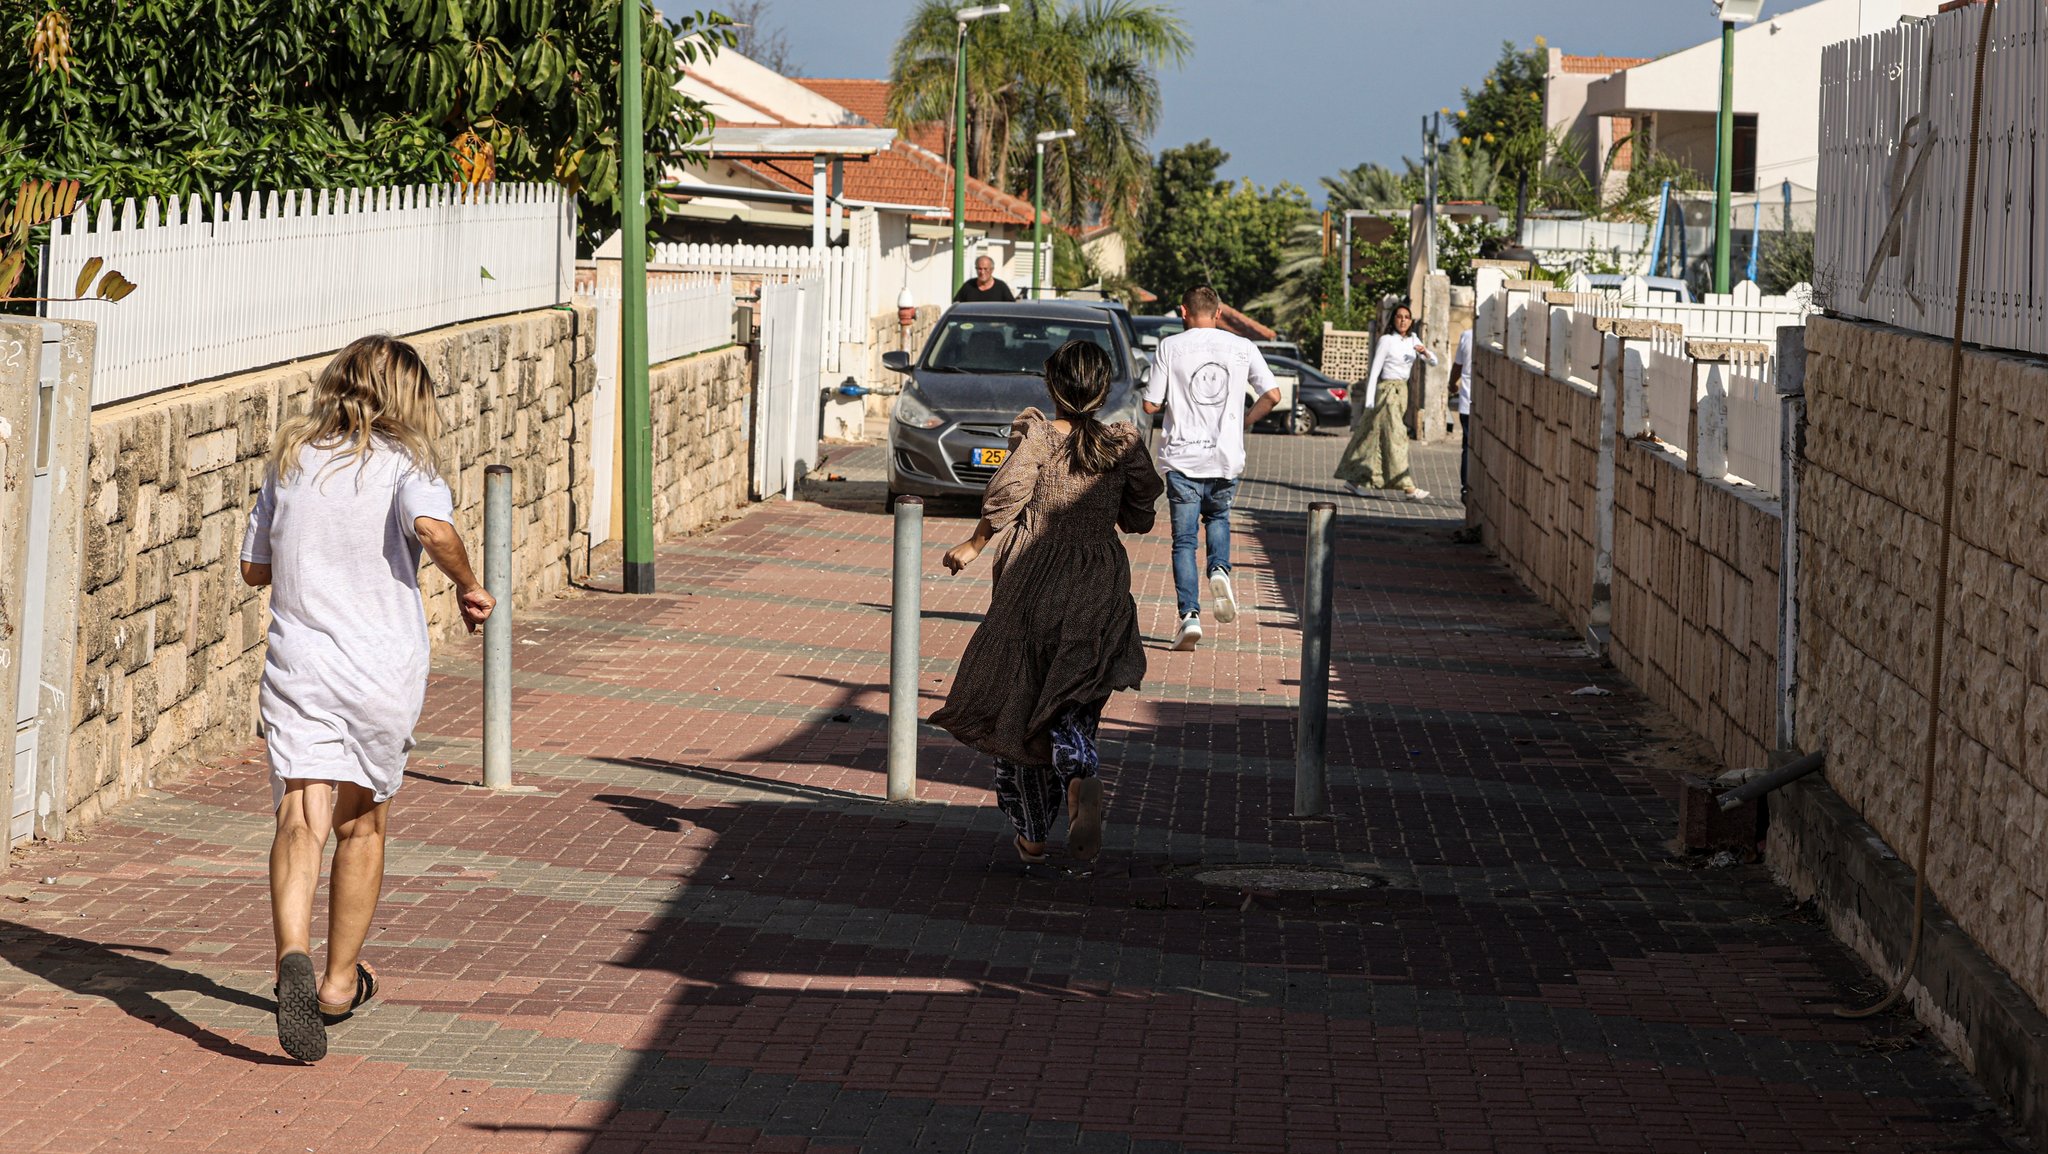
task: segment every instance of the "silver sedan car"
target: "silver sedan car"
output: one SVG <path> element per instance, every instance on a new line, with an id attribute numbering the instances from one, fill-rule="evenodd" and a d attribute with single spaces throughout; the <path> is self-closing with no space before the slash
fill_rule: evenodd
<path id="1" fill-rule="evenodd" d="M 1138 421 L 1144 366 L 1128 346 L 1121 325 L 1094 304 L 1057 301 L 958 304 L 948 309 L 915 362 L 904 351 L 885 354 L 884 365 L 909 377 L 897 398 L 890 423 L 888 488 L 890 505 L 899 495 L 978 498 L 1007 455 L 1009 429 L 1017 414 L 1032 406 L 1050 414 L 1054 407 L 1043 380 L 1043 364 L 1053 351 L 1073 338 L 1092 341 L 1108 352 L 1119 373 L 1101 417 L 1105 422 Z"/>

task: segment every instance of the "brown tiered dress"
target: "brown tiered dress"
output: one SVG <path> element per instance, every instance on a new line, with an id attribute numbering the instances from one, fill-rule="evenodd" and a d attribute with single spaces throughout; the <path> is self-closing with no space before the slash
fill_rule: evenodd
<path id="1" fill-rule="evenodd" d="M 993 591 L 987 615 L 966 646 L 947 702 L 931 719 L 967 746 L 997 757 L 1035 766 L 1053 762 L 1048 731 L 1056 714 L 1067 705 L 1101 702 L 1117 690 L 1137 688 L 1146 672 L 1128 556 L 1116 532 L 1145 533 L 1154 525 L 1156 502 L 1165 487 L 1139 431 L 1127 422 L 1107 426 L 1120 448 L 1115 466 L 1100 475 L 1076 470 L 1063 432 L 1033 408 L 1016 419 L 1010 437 L 1011 453 L 987 487 L 982 511 L 993 527 Z"/>

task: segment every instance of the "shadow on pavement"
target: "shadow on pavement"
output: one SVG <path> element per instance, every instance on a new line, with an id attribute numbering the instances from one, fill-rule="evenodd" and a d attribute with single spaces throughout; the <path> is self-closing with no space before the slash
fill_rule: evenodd
<path id="1" fill-rule="evenodd" d="M 272 1001 L 159 962 L 130 955 L 136 953 L 165 955 L 169 952 L 155 947 L 94 942 L 58 934 L 20 923 L 0 921 L 0 959 L 46 982 L 85 997 L 107 1000 L 135 1019 L 193 1040 L 201 1048 L 256 1064 L 293 1066 L 302 1064 L 278 1055 L 253 1050 L 192 1022 L 158 997 L 162 993 L 184 991 L 271 1014 Z"/>

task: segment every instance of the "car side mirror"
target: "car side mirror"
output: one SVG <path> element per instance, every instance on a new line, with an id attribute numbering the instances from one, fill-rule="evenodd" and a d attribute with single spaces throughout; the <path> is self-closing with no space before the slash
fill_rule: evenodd
<path id="1" fill-rule="evenodd" d="M 1140 337 L 1139 342 L 1140 347 L 1149 351 L 1157 348 L 1160 343 L 1160 339 L 1157 335 L 1147 334 Z"/>
<path id="2" fill-rule="evenodd" d="M 901 373 L 908 373 L 912 371 L 912 362 L 909 354 L 905 351 L 898 350 L 885 352 L 881 358 L 883 366 L 887 369 Z"/>

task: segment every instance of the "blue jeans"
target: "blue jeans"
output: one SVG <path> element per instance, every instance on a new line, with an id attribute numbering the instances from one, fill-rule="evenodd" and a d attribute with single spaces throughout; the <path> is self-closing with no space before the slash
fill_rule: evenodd
<path id="1" fill-rule="evenodd" d="M 1237 484 L 1236 479 L 1212 478 L 1192 478 L 1170 470 L 1165 474 L 1173 536 L 1173 569 L 1180 617 L 1199 612 L 1202 571 L 1197 567 L 1197 539 L 1205 526 L 1208 552 L 1208 572 L 1231 571 L 1229 518 Z"/>

